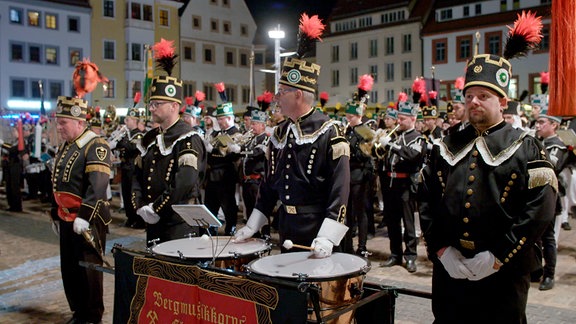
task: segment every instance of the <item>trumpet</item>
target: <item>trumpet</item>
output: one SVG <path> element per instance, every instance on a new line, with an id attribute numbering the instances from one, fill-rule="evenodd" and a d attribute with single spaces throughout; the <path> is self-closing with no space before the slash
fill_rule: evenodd
<path id="1" fill-rule="evenodd" d="M 233 138 L 234 142 L 242 147 L 246 146 L 254 137 L 254 133 L 252 129 L 250 129 L 239 137 Z"/>
<path id="2" fill-rule="evenodd" d="M 373 137 L 369 139 L 365 138 L 365 139 L 366 140 L 359 144 L 360 149 L 364 154 L 368 156 L 372 156 L 372 150 L 375 144 L 380 142 L 381 139 L 386 137 L 390 137 L 396 132 L 400 125 L 398 124 L 393 129 L 389 131 L 384 129 L 378 129 L 377 131 L 373 131 L 372 129 L 369 130 L 373 132 Z"/>
<path id="3" fill-rule="evenodd" d="M 115 149 L 117 145 L 120 140 L 129 133 L 129 131 L 126 125 L 122 125 L 122 126 L 113 131 L 110 135 L 107 140 L 110 147 L 110 149 Z"/>

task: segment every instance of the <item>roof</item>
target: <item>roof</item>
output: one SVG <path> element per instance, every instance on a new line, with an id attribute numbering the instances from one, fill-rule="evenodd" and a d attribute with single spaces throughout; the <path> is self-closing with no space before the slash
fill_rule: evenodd
<path id="1" fill-rule="evenodd" d="M 372 12 L 404 7 L 408 5 L 410 1 L 406 0 L 402 1 L 403 0 L 339 0 L 334 7 L 330 15 L 329 20 L 345 19 L 346 18 L 366 14 Z"/>
<path id="2" fill-rule="evenodd" d="M 89 0 L 43 0 L 46 2 L 56 3 L 74 6 L 89 8 L 91 8 L 91 6 L 89 2 Z"/>

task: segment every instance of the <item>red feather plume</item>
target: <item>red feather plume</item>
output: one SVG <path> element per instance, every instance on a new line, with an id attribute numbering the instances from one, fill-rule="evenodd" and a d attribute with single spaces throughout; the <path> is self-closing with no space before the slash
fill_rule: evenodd
<path id="1" fill-rule="evenodd" d="M 299 30 L 303 33 L 308 37 L 312 39 L 316 39 L 321 41 L 320 35 L 321 36 L 325 28 L 325 26 L 319 18 L 317 14 L 310 17 L 304 12 L 301 16 L 300 21 Z"/>
<path id="2" fill-rule="evenodd" d="M 429 91 L 428 94 L 430 100 L 435 100 L 437 97 L 437 91 Z"/>
<path id="3" fill-rule="evenodd" d="M 426 84 L 424 79 L 422 78 L 417 78 L 413 83 L 412 88 L 413 92 L 419 93 L 422 94 L 426 93 Z"/>
<path id="4" fill-rule="evenodd" d="M 536 13 L 522 11 L 522 13 L 518 15 L 513 27 L 509 27 L 508 39 L 503 54 L 504 58 L 508 59 L 521 56 L 525 56 L 529 50 L 536 48 L 540 42 L 543 36 L 541 32 L 543 27 L 541 17 L 536 17 Z"/>
<path id="5" fill-rule="evenodd" d="M 398 96 L 398 102 L 406 102 L 408 98 L 408 95 L 404 92 L 400 92 Z"/>
<path id="6" fill-rule="evenodd" d="M 274 96 L 271 92 L 267 91 L 266 91 L 262 94 L 263 98 L 263 102 L 267 103 L 271 103 L 273 99 Z"/>
<path id="7" fill-rule="evenodd" d="M 140 93 L 139 91 L 135 93 L 133 101 L 134 104 L 133 107 L 137 107 L 135 106 L 140 102 L 141 98 L 141 91 Z"/>
<path id="8" fill-rule="evenodd" d="M 371 90 L 372 90 L 373 85 L 374 83 L 374 79 L 371 75 L 367 74 L 365 74 L 360 77 L 359 82 L 358 88 L 367 92 Z"/>
<path id="9" fill-rule="evenodd" d="M 541 78 L 540 82 L 543 84 L 549 84 L 550 78 L 549 72 L 540 72 L 540 78 Z"/>
<path id="10" fill-rule="evenodd" d="M 86 58 L 77 63 L 73 75 L 73 82 L 76 93 L 79 98 L 83 98 L 86 94 L 92 92 L 96 87 L 99 82 L 106 82 L 109 80 L 101 74 L 98 69 L 97 65 L 91 62 Z"/>
<path id="11" fill-rule="evenodd" d="M 185 98 L 185 102 L 187 106 L 189 106 L 193 105 L 194 101 L 194 98 L 190 96 L 189 96 Z"/>
<path id="12" fill-rule="evenodd" d="M 457 77 L 455 81 L 454 86 L 456 89 L 463 90 L 465 84 L 465 80 L 464 77 Z"/>
<path id="13" fill-rule="evenodd" d="M 224 92 L 225 90 L 225 84 L 222 82 L 221 82 L 214 84 L 214 85 L 218 93 Z"/>
<path id="14" fill-rule="evenodd" d="M 199 102 L 204 101 L 206 96 L 204 92 L 197 90 L 195 93 L 195 100 Z"/>
<path id="15" fill-rule="evenodd" d="M 154 57 L 156 61 L 158 67 L 164 70 L 170 76 L 174 67 L 176 63 L 175 59 L 179 55 L 175 54 L 174 41 L 169 41 L 161 38 L 160 42 L 155 43 L 152 47 L 154 53 Z"/>
<path id="16" fill-rule="evenodd" d="M 320 95 L 320 99 L 322 99 L 328 101 L 329 97 L 329 94 L 326 92 L 321 92 Z"/>

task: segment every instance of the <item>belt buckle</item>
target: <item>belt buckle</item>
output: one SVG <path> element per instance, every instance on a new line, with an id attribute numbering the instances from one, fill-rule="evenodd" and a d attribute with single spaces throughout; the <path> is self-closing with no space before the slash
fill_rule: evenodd
<path id="1" fill-rule="evenodd" d="M 297 214 L 296 207 L 297 206 L 285 205 L 286 212 L 289 214 Z"/>
<path id="2" fill-rule="evenodd" d="M 475 250 L 475 245 L 474 241 L 471 241 L 460 239 L 460 245 L 464 248 L 470 250 Z"/>

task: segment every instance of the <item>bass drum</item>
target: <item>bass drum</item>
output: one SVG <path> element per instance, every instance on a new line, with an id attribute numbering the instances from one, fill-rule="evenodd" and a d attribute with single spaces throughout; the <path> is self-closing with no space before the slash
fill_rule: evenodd
<path id="1" fill-rule="evenodd" d="M 164 242 L 152 247 L 153 253 L 181 260 L 189 260 L 197 262 L 203 262 L 214 261 L 213 266 L 224 269 L 229 269 L 237 271 L 243 271 L 244 266 L 253 260 L 259 258 L 265 253 L 269 253 L 271 247 L 265 240 L 253 238 L 241 243 L 234 243 L 231 236 L 215 236 L 211 238 L 201 237 L 196 237 L 180 239 Z"/>
<path id="2" fill-rule="evenodd" d="M 311 252 L 295 252 L 264 257 L 250 262 L 248 266 L 249 273 L 253 273 L 268 277 L 281 278 L 298 282 L 305 282 L 314 283 L 319 289 L 320 316 L 324 317 L 356 303 L 361 297 L 363 290 L 363 281 L 366 274 L 370 269 L 370 261 L 352 254 L 336 253 L 327 258 L 315 258 Z M 326 323 L 351 323 L 355 312 L 352 310 Z M 308 320 L 317 322 L 312 303 L 309 297 L 308 308 Z"/>

